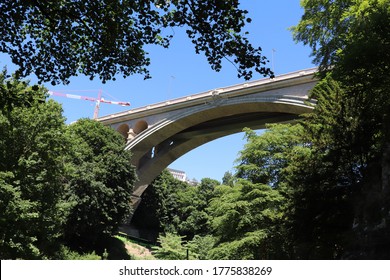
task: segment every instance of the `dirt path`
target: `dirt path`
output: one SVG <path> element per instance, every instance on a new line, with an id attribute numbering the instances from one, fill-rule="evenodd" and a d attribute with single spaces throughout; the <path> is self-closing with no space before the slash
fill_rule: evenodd
<path id="1" fill-rule="evenodd" d="M 127 243 L 125 246 L 129 255 L 136 257 L 138 259 L 154 259 L 154 258 L 151 252 L 148 248 L 141 246 L 140 245 L 131 243 L 132 244 Z"/>

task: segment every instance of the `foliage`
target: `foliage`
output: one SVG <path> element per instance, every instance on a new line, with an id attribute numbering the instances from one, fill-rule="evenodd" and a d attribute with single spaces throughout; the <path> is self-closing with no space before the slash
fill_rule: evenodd
<path id="1" fill-rule="evenodd" d="M 233 186 L 235 182 L 235 178 L 231 172 L 230 171 L 226 171 L 228 172 L 225 172 L 223 177 L 222 180 L 222 184 L 225 185 L 229 186 Z"/>
<path id="2" fill-rule="evenodd" d="M 21 197 L 21 191 L 16 189 L 10 184 L 6 182 L 13 177 L 13 174 L 9 172 L 8 174 L 2 171 L 0 174 L 0 197 L 1 225 L 0 258 L 4 259 L 27 258 L 32 259 L 39 258 L 41 253 L 36 244 L 37 240 L 36 234 L 32 230 L 28 230 L 30 222 L 36 220 L 37 216 L 36 212 L 34 213 L 35 204 Z"/>
<path id="3" fill-rule="evenodd" d="M 238 184 L 232 187 L 221 186 L 215 191 L 220 192 L 220 196 L 212 200 L 209 209 L 210 215 L 212 219 L 213 236 L 217 239 L 216 247 L 212 249 L 209 256 L 213 259 L 258 259 L 274 257 L 283 252 L 283 244 L 278 226 L 283 216 L 282 208 L 283 198 L 277 191 L 266 185 L 262 184 L 254 184 L 244 180 L 240 180 Z"/>
<path id="4" fill-rule="evenodd" d="M 210 235 L 202 236 L 197 235 L 191 240 L 187 242 L 183 240 L 183 237 L 175 233 L 166 233 L 165 235 L 161 234 L 158 239 L 159 246 L 153 246 L 153 254 L 157 259 L 170 260 L 180 260 L 191 259 L 204 260 L 208 259 L 208 255 L 210 251 L 213 247 L 215 241 L 214 237 Z"/>
<path id="5" fill-rule="evenodd" d="M 68 248 L 69 247 L 62 246 L 60 250 L 55 257 L 55 259 L 62 260 L 101 260 L 102 258 L 94 252 L 89 253 L 81 254 Z"/>
<path id="6" fill-rule="evenodd" d="M 142 197 L 141 203 L 135 213 L 132 220 L 135 224 L 151 229 L 154 229 L 158 231 L 169 232 L 175 232 L 178 224 L 180 222 L 178 216 L 178 194 L 183 190 L 187 188 L 188 184 L 175 179 L 168 170 L 164 170 L 151 184 L 145 191 Z"/>
<path id="7" fill-rule="evenodd" d="M 64 163 L 69 146 L 68 142 L 61 137 L 65 132 L 65 126 L 61 107 L 53 101 L 44 102 L 45 93 L 43 89 L 29 86 L 27 82 L 21 82 L 14 78 L 8 76 L 4 70 L 0 75 L 0 128 L 0 206 L 1 210 L 0 229 L 0 258 L 25 258 L 30 259 L 50 257 L 56 252 L 69 206 L 64 200 L 65 187 L 63 183 L 68 173 L 67 167 Z"/>
<path id="8" fill-rule="evenodd" d="M 327 202 L 334 201 L 330 205 L 326 203 L 322 206 L 322 213 L 328 212 L 328 215 L 319 215 L 318 225 L 334 226 L 328 237 L 338 235 L 337 241 L 331 238 L 327 240 L 322 237 L 323 248 L 333 246 L 338 248 L 336 255 L 344 254 L 352 258 L 386 256 L 385 249 L 390 246 L 387 236 L 388 230 L 385 225 L 389 218 L 389 174 L 390 136 L 389 113 L 390 109 L 388 95 L 390 58 L 388 50 L 390 45 L 389 36 L 390 2 L 381 0 L 356 0 L 354 1 L 332 1 L 327 4 L 323 1 L 304 1 L 305 14 L 295 30 L 295 38 L 311 46 L 318 62 L 321 62 L 321 69 L 333 66 L 329 76 L 317 88 L 313 94 L 317 95 L 321 100 L 316 108 L 316 113 L 311 116 L 308 127 L 316 146 L 314 161 L 317 167 L 316 174 L 312 171 L 301 184 L 306 193 L 316 185 L 318 189 L 326 189 Z M 348 240 L 354 240 L 354 245 L 349 244 L 341 234 L 346 228 L 350 229 Z M 308 163 L 299 170 L 311 170 Z M 362 242 L 368 238 L 372 241 L 363 246 Z M 325 227 L 319 227 L 317 232 L 324 232 Z M 356 205 L 351 212 L 351 203 Z M 314 139 L 321 139 L 322 144 Z M 318 204 L 315 209 L 321 209 Z"/>
<path id="9" fill-rule="evenodd" d="M 213 70 L 220 71 L 222 59 L 226 58 L 236 65 L 239 77 L 250 79 L 255 71 L 264 75 L 271 75 L 270 70 L 264 66 L 266 58 L 261 55 L 261 48 L 255 48 L 249 42 L 243 30 L 245 24 L 252 21 L 246 17 L 247 11 L 239 9 L 239 0 L 221 1 L 192 1 L 186 0 L 126 1 L 86 0 L 52 2 L 42 1 L 19 1 L 9 0 L 0 2 L 0 8 L 2 12 L 0 38 L 0 51 L 10 55 L 14 64 L 20 67 L 18 73 L 24 77 L 34 72 L 41 82 L 68 83 L 70 77 L 81 73 L 93 79 L 96 75 L 104 82 L 112 79 L 119 73 L 125 77 L 137 73 L 150 77 L 147 67 L 151 63 L 144 46 L 155 45 L 168 48 L 174 33 L 173 27 L 185 27 L 188 36 L 194 45 L 196 53 L 204 52 Z"/>
<path id="10" fill-rule="evenodd" d="M 158 239 L 160 246 L 155 246 L 153 252 L 154 256 L 158 259 L 167 260 L 183 260 L 187 259 L 187 247 L 183 244 L 182 237 L 176 234 L 172 233 L 167 233 L 164 235 L 160 235 Z M 189 258 L 194 259 L 190 255 Z"/>
<path id="11" fill-rule="evenodd" d="M 179 202 L 179 213 L 180 223 L 178 224 L 177 231 L 181 234 L 185 235 L 188 239 L 192 239 L 196 235 L 206 235 L 209 231 L 209 216 L 207 212 L 207 208 L 211 200 L 214 196 L 214 188 L 221 183 L 216 180 L 208 178 L 203 178 L 200 184 L 196 186 L 187 188 L 178 194 Z"/>
<path id="12" fill-rule="evenodd" d="M 376 143 L 383 147 L 388 143 L 390 136 L 390 117 L 388 113 L 390 110 L 390 101 L 388 97 L 388 93 L 390 89 L 390 79 L 388 72 L 390 65 L 390 55 L 388 51 L 390 47 L 390 27 L 388 23 L 390 19 L 390 1 L 372 0 L 370 1 L 361 1 L 352 7 L 352 11 L 359 16 L 356 20 L 347 39 L 344 49 L 339 55 L 339 61 L 332 77 L 341 82 L 348 87 L 349 101 L 353 106 L 354 111 L 352 113 L 357 120 L 359 126 L 358 137 L 362 138 L 366 150 Z M 363 134 L 369 135 L 364 138 Z"/>
<path id="13" fill-rule="evenodd" d="M 320 59 L 329 60 L 329 62 L 323 62 L 319 65 L 327 68 L 332 67 L 332 79 L 342 83 L 346 94 L 343 98 L 343 103 L 348 106 L 345 110 L 354 120 L 356 138 L 366 151 L 379 139 L 366 139 L 370 137 L 387 137 L 390 130 L 388 113 L 390 109 L 390 103 L 387 94 L 389 90 L 389 78 L 388 71 L 390 63 L 390 55 L 388 51 L 390 44 L 390 27 L 388 23 L 390 19 L 390 1 L 377 0 L 317 1 L 303 1 L 305 12 L 300 22 L 294 29 L 295 38 L 311 46 L 314 54 Z"/>
<path id="14" fill-rule="evenodd" d="M 0 228 L 0 259 L 38 259 L 67 257 L 71 255 L 79 256 L 64 247 L 64 238 L 70 247 L 77 250 L 94 245 L 97 239 L 115 232 L 118 226 L 131 210 L 129 201 L 135 176 L 134 168 L 130 164 L 130 153 L 123 150 L 124 144 L 121 136 L 111 129 L 91 120 L 83 120 L 66 127 L 61 106 L 52 100 L 46 101 L 46 89 L 36 86 L 30 87 L 28 83 L 9 76 L 5 70 L 0 74 Z M 82 241 L 86 242 L 80 247 Z"/>
<path id="15" fill-rule="evenodd" d="M 130 164 L 131 153 L 124 151 L 124 143 L 122 138 L 113 130 L 93 120 L 82 119 L 68 127 L 67 136 L 74 141 L 74 149 L 70 159 L 73 165 L 73 172 L 68 184 L 68 199 L 74 203 L 67 221 L 65 235 L 69 243 L 74 246 L 94 246 L 99 239 L 112 235 L 117 231 L 118 227 L 130 214 L 131 209 L 130 202 L 133 185 L 136 178 L 134 169 Z"/>
<path id="16" fill-rule="evenodd" d="M 198 186 L 192 186 L 176 179 L 165 169 L 160 176 L 156 178 L 143 194 L 141 203 L 134 215 L 132 222 L 137 225 L 163 232 L 177 232 L 182 235 L 188 240 L 192 239 L 196 235 L 205 235 L 209 230 L 209 218 L 206 209 L 210 200 L 213 196 L 214 187 L 220 184 L 218 181 L 208 178 L 204 178 Z"/>
<path id="17" fill-rule="evenodd" d="M 314 62 L 320 65 L 320 70 L 325 70 L 334 65 L 337 59 L 337 54 L 344 44 L 344 42 L 354 20 L 353 16 L 346 13 L 356 0 L 334 0 L 330 1 L 322 0 L 305 0 L 301 2 L 301 6 L 304 7 L 304 14 L 297 26 L 292 27 L 294 39 L 308 45 L 312 48 L 312 56 L 314 56 Z"/>
<path id="18" fill-rule="evenodd" d="M 206 260 L 209 259 L 209 254 L 211 249 L 214 247 L 215 243 L 215 239 L 212 235 L 208 234 L 208 235 L 201 236 L 199 235 L 195 235 L 192 240 L 190 240 L 187 244 L 187 246 L 192 255 L 194 255 L 196 259 L 202 260 Z"/>
<path id="19" fill-rule="evenodd" d="M 268 125 L 268 131 L 259 138 L 253 131 L 246 129 L 246 137 L 248 141 L 244 148 L 240 153 L 239 157 L 237 160 L 238 164 L 236 167 L 237 172 L 236 176 L 243 179 L 246 179 L 253 183 L 267 184 L 277 188 L 279 183 L 282 170 L 288 165 L 289 161 L 287 157 L 287 151 L 303 145 L 302 140 L 303 130 L 302 126 L 298 125 L 293 126 L 289 124 L 284 125 Z"/>

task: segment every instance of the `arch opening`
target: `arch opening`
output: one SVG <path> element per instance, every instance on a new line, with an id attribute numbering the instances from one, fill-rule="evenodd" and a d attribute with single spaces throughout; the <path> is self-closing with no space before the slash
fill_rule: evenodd
<path id="1" fill-rule="evenodd" d="M 242 132 L 243 127 L 248 127 L 252 129 L 264 129 L 267 123 L 274 123 L 291 122 L 300 117 L 293 114 L 267 113 L 258 113 L 250 114 L 246 114 L 225 120 L 223 118 L 202 123 L 188 128 L 176 134 L 167 141 L 168 146 L 157 153 L 153 158 L 139 166 L 139 185 L 147 185 L 167 167 L 182 156 L 191 151 L 207 143 L 226 136 Z M 173 145 L 170 143 L 176 143 Z"/>
<path id="2" fill-rule="evenodd" d="M 136 184 L 134 191 L 137 195 L 141 195 L 143 191 L 152 180 L 161 173 L 161 171 L 173 162 L 188 152 L 204 144 L 225 136 L 241 132 L 244 127 L 248 127 L 252 129 L 263 129 L 267 123 L 273 123 L 290 122 L 298 118 L 302 113 L 306 113 L 311 111 L 313 107 L 295 99 L 271 100 L 263 98 L 259 100 L 252 97 L 238 100 L 227 100 L 223 106 L 218 106 L 211 104 L 205 104 L 190 110 L 181 111 L 177 114 L 173 115 L 168 119 L 164 119 L 157 125 L 152 126 L 148 128 L 146 122 L 142 120 L 137 123 L 140 129 L 147 129 L 147 133 L 138 136 L 125 147 L 133 151 L 133 159 L 137 167 L 137 171 L 139 180 Z M 149 151 L 154 147 L 158 147 L 153 156 L 142 162 L 137 160 L 145 157 L 147 151 Z"/>

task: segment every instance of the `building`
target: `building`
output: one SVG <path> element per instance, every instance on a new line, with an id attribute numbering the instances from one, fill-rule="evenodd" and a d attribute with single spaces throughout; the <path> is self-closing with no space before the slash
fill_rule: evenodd
<path id="1" fill-rule="evenodd" d="M 168 171 L 173 175 L 173 177 L 181 181 L 186 182 L 187 182 L 187 176 L 185 172 L 183 171 L 173 169 L 169 168 L 168 167 Z"/>

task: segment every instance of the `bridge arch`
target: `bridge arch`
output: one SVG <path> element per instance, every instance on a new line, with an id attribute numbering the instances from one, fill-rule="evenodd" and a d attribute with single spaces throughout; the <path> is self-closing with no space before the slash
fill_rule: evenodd
<path id="1" fill-rule="evenodd" d="M 308 93 L 318 81 L 313 77 L 317 69 L 309 69 L 280 76 L 273 79 L 265 79 L 224 88 L 151 105 L 121 113 L 101 118 L 98 120 L 117 128 L 124 123 L 129 124 L 131 137 L 128 138 L 127 149 L 132 151 L 132 164 L 136 165 L 139 181 L 135 184 L 134 196 L 139 197 L 156 176 L 171 163 L 184 154 L 206 143 L 221 137 L 242 131 L 245 126 L 254 129 L 264 128 L 267 123 L 290 122 L 298 118 L 301 114 L 309 112 L 313 109 L 316 101 L 308 100 Z"/>
<path id="2" fill-rule="evenodd" d="M 276 98 L 272 101 L 269 97 L 265 100 L 248 98 L 247 99 L 235 100 L 220 102 L 216 104 L 210 103 L 177 114 L 168 119 L 163 120 L 143 132 L 127 145 L 126 149 L 133 151 L 133 162 L 137 167 L 139 180 L 133 195 L 140 196 L 146 188 L 164 169 L 181 156 L 204 144 L 224 136 L 236 133 L 241 132 L 244 127 L 249 127 L 253 129 L 258 129 L 265 128 L 266 124 L 271 123 L 290 122 L 298 118 L 301 114 L 309 112 L 313 109 L 312 104 L 306 104 L 302 98 L 293 98 L 281 100 Z"/>

